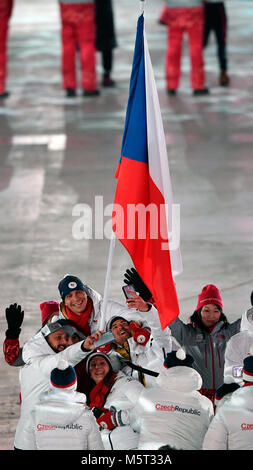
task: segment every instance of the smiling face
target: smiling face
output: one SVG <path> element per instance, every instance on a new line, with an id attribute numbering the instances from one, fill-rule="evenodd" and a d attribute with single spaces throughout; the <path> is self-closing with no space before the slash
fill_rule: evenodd
<path id="1" fill-rule="evenodd" d="M 64 301 L 66 306 L 74 313 L 78 315 L 79 315 L 84 312 L 84 311 L 86 307 L 88 298 L 86 293 L 82 290 L 74 290 L 65 296 L 65 297 Z"/>
<path id="2" fill-rule="evenodd" d="M 131 337 L 131 334 L 129 325 L 127 321 L 122 318 L 114 321 L 111 328 L 113 334 L 115 338 L 115 342 L 120 345 L 123 345 L 126 340 Z"/>
<path id="3" fill-rule="evenodd" d="M 110 369 L 110 367 L 107 361 L 102 357 L 98 355 L 91 359 L 89 367 L 89 372 L 92 379 L 94 380 L 96 384 L 103 380 L 108 373 Z"/>
<path id="4" fill-rule="evenodd" d="M 203 324 L 208 327 L 212 327 L 213 326 L 219 321 L 221 313 L 217 306 L 213 304 L 208 304 L 203 307 L 201 311 L 201 316 Z"/>
<path id="5" fill-rule="evenodd" d="M 72 339 L 72 336 L 70 336 L 63 330 L 65 329 L 59 329 L 54 332 L 48 335 L 47 338 L 47 342 L 56 353 L 60 352 L 67 348 L 69 346 L 75 343 Z"/>

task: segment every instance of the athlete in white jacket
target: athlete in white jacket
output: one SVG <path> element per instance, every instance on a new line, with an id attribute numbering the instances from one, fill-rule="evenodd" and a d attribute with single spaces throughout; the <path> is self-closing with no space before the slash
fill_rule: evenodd
<path id="1" fill-rule="evenodd" d="M 84 284 L 77 276 L 67 275 L 60 281 L 58 288 L 62 299 L 60 306 L 60 318 L 68 319 L 73 321 L 80 332 L 87 336 L 87 332 L 92 333 L 98 330 L 105 329 L 106 325 L 111 318 L 115 316 L 122 316 L 129 321 L 133 320 L 139 322 L 144 328 L 149 326 L 150 321 L 152 321 L 152 328 L 156 328 L 156 338 L 160 340 L 161 347 L 170 348 L 170 335 L 162 330 L 160 325 L 158 313 L 155 307 L 150 303 L 148 307 L 145 301 L 143 306 L 140 305 L 141 298 L 138 295 L 136 299 L 131 300 L 131 304 L 128 306 L 116 301 L 108 299 L 104 313 L 103 306 L 104 299 L 100 294 L 89 286 Z"/>
<path id="2" fill-rule="evenodd" d="M 130 322 L 132 321 L 137 322 L 140 328 L 147 328 L 150 332 L 150 337 L 148 343 L 143 346 L 137 343 L 134 338 L 130 338 L 129 342 L 130 350 L 130 360 L 135 364 L 144 366 L 147 368 L 150 361 L 156 372 L 158 366 L 163 363 L 165 354 L 172 350 L 172 341 L 169 329 L 162 330 L 157 309 L 154 305 L 143 300 L 142 297 L 135 293 L 133 298 L 127 300 L 127 306 L 115 301 L 108 299 L 102 320 L 101 318 L 103 307 L 103 300 L 102 296 L 88 285 L 84 285 L 82 281 L 75 276 L 67 275 L 60 281 L 58 288 L 62 299 L 61 306 L 60 317 L 72 320 L 80 332 L 87 336 L 87 331 L 93 332 L 99 329 L 105 329 L 112 318 L 121 317 Z M 120 369 L 122 366 L 114 353 L 114 358 L 115 362 L 114 367 Z M 129 375 L 137 376 L 133 369 L 125 368 L 124 371 Z M 146 379 L 147 383 L 152 381 L 152 377 L 147 375 Z M 108 348 L 103 350 L 108 351 Z"/>
<path id="3" fill-rule="evenodd" d="M 138 450 L 155 450 L 165 445 L 181 450 L 197 450 L 201 449 L 203 440 L 213 414 L 213 406 L 211 401 L 206 397 L 201 395 L 198 391 L 201 388 L 202 380 L 198 372 L 191 367 L 188 366 L 191 356 L 187 355 L 185 359 L 176 359 L 175 354 L 179 356 L 181 349 L 177 353 L 173 352 L 167 355 L 165 362 L 169 368 L 160 373 L 156 380 L 157 386 L 143 391 L 136 405 L 136 411 L 140 420 L 139 424 L 140 436 Z M 171 366 L 173 362 L 180 365 Z"/>
<path id="4" fill-rule="evenodd" d="M 160 325 L 156 308 L 152 306 L 150 314 L 145 316 L 149 318 L 148 327 L 141 326 L 138 322 L 132 321 L 128 322 L 124 316 L 115 316 L 107 323 L 107 329 L 112 331 L 115 337 L 115 341 L 105 347 L 107 353 L 116 364 L 115 355 L 119 362 L 120 369 L 127 375 L 137 379 L 145 386 L 151 386 L 154 384 L 155 376 L 147 372 L 150 371 L 158 374 L 163 363 L 166 353 L 171 352 L 172 348 L 172 342 L 170 332 L 167 328 L 163 333 Z M 143 368 L 143 370 L 136 369 L 135 366 Z"/>
<path id="5" fill-rule="evenodd" d="M 243 365 L 243 361 L 246 356 L 250 355 L 250 349 L 253 345 L 253 306 L 242 315 L 240 332 L 231 337 L 226 346 L 225 355 L 224 373 L 224 377 L 228 375 L 232 375 L 238 383 L 242 383 L 241 370 Z"/>
<path id="6" fill-rule="evenodd" d="M 104 450 L 99 429 L 93 414 L 86 405 L 86 396 L 82 393 L 76 392 L 77 378 L 74 368 L 68 365 L 66 361 L 60 360 L 57 367 L 51 373 L 50 390 L 42 394 L 32 413 L 36 446 L 38 450 Z"/>
<path id="7" fill-rule="evenodd" d="M 139 435 L 137 431 L 135 414 L 133 410 L 139 396 L 143 389 L 143 386 L 136 380 L 130 377 L 124 376 L 126 375 L 119 370 L 114 384 L 107 397 L 105 404 L 105 408 L 116 408 L 117 410 L 121 410 L 121 417 L 123 426 L 119 426 L 110 431 L 105 429 L 101 432 L 104 448 L 108 450 L 123 450 L 136 449 L 138 444 Z"/>
<path id="8" fill-rule="evenodd" d="M 243 378 L 244 384 L 232 394 L 231 399 L 218 408 L 215 416 L 213 419 L 205 436 L 203 444 L 203 450 L 253 450 L 253 380 L 253 355 L 244 358 L 243 373 Z"/>
<path id="9" fill-rule="evenodd" d="M 26 450 L 31 450 L 36 449 L 33 431 L 32 427 L 31 412 L 38 401 L 38 398 L 41 393 L 48 390 L 51 370 L 56 367 L 59 360 L 64 358 L 70 365 L 74 366 L 87 356 L 90 351 L 94 349 L 93 340 L 102 335 L 99 333 L 95 333 L 84 341 L 80 341 L 72 346 L 72 337 L 69 337 L 65 330 L 64 319 L 59 322 L 52 323 L 44 327 L 32 338 L 24 345 L 22 355 L 25 365 L 20 371 L 21 409 L 20 418 L 16 430 L 14 445 L 15 449 Z"/>
<path id="10" fill-rule="evenodd" d="M 94 386 L 89 393 L 87 402 L 93 411 L 99 425 L 104 448 L 107 450 L 123 450 L 136 449 L 138 444 L 139 437 L 136 426 L 136 414 L 134 410 L 135 405 L 144 387 L 139 381 L 127 376 L 121 371 L 113 372 L 110 360 L 107 355 L 97 351 L 91 354 L 87 361 L 87 371 L 90 376 Z"/>

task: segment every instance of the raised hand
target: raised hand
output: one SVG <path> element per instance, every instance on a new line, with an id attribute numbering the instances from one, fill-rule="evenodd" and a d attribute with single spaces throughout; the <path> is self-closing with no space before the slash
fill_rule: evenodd
<path id="1" fill-rule="evenodd" d="M 136 291 L 139 293 L 143 300 L 149 300 L 152 296 L 152 294 L 148 288 L 145 284 L 135 268 L 130 268 L 132 269 L 127 269 L 124 275 L 124 280 L 125 284 L 130 285 L 128 284 L 133 284 Z"/>
<path id="2" fill-rule="evenodd" d="M 5 312 L 8 328 L 6 331 L 6 337 L 9 339 L 16 339 L 19 337 L 21 330 L 20 326 L 21 327 L 24 317 L 24 311 L 23 311 L 21 306 L 15 303 L 6 308 Z"/>

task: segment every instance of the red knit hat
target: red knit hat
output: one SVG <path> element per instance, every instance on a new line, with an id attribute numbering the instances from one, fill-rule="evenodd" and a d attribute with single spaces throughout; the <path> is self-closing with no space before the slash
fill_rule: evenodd
<path id="1" fill-rule="evenodd" d="M 221 307 L 222 310 L 223 306 L 223 303 L 221 295 L 218 289 L 215 285 L 209 284 L 205 286 L 204 286 L 201 293 L 199 294 L 198 298 L 198 302 L 196 310 L 198 310 L 204 306 L 209 304 L 213 304 L 217 305 Z"/>
<path id="2" fill-rule="evenodd" d="M 59 312 L 59 303 L 55 301 L 47 301 L 49 302 L 44 302 L 40 304 L 41 314 L 41 320 L 42 324 L 53 314 L 57 315 Z"/>

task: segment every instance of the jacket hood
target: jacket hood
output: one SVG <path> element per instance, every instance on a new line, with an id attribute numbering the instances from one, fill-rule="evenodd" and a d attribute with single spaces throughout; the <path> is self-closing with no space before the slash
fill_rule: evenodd
<path id="1" fill-rule="evenodd" d="M 251 309 L 246 310 L 242 316 L 241 321 L 241 325 L 240 330 L 243 331 L 248 330 L 252 332 L 253 332 L 253 307 L 249 308 Z"/>
<path id="2" fill-rule="evenodd" d="M 22 353 L 22 359 L 27 365 L 32 357 L 33 360 L 40 356 L 51 355 L 56 353 L 46 340 L 46 336 L 49 336 L 50 332 L 50 328 L 52 333 L 55 329 L 55 331 L 60 328 L 63 328 L 67 334 L 71 335 L 76 332 L 78 333 L 73 323 L 68 321 L 64 319 L 65 324 L 60 326 L 57 322 L 57 328 L 52 329 L 55 323 L 51 322 L 50 325 L 45 325 L 36 335 L 29 339 L 27 343 L 24 345 Z M 63 320 L 61 317 L 59 320 Z"/>
<path id="3" fill-rule="evenodd" d="M 196 391 L 200 389 L 202 385 L 202 379 L 199 373 L 194 369 L 189 367 L 183 366 L 176 366 L 168 369 L 164 369 L 159 375 L 156 379 L 157 384 L 162 388 L 166 390 L 176 390 L 184 392 L 191 392 Z"/>
<path id="4" fill-rule="evenodd" d="M 101 294 L 96 291 L 88 285 L 86 286 L 87 288 L 87 295 L 92 299 L 93 303 L 94 304 L 98 304 L 102 299 L 102 298 Z"/>
<path id="5" fill-rule="evenodd" d="M 39 332 L 26 343 L 23 348 L 22 355 L 24 362 L 28 364 L 31 358 L 35 358 L 41 356 L 51 354 L 56 354 L 53 350 L 49 345 L 45 338 L 41 332 Z"/>
<path id="6" fill-rule="evenodd" d="M 36 406 L 36 411 L 40 412 L 40 416 L 43 417 L 43 423 L 40 424 L 50 426 L 57 424 L 57 426 L 65 426 L 70 425 L 76 422 L 80 417 L 84 411 L 89 409 L 86 405 L 86 398 L 84 394 L 77 392 L 71 391 L 55 390 L 51 390 L 41 395 L 40 401 Z"/>

